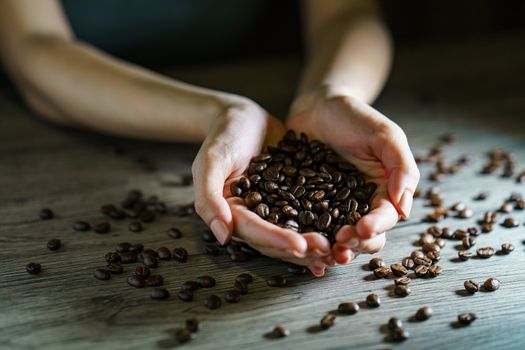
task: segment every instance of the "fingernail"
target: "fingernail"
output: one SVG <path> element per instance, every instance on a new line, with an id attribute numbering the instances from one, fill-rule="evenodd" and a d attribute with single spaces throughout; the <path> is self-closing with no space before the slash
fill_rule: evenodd
<path id="1" fill-rule="evenodd" d="M 360 240 L 356 237 L 354 237 L 349 240 L 348 245 L 349 247 L 354 248 L 358 247 L 358 246 L 360 242 Z"/>
<path id="2" fill-rule="evenodd" d="M 399 210 L 400 208 L 401 213 L 405 218 L 409 217 L 412 206 L 413 200 L 413 195 L 409 190 L 405 190 L 398 204 Z"/>
<path id="3" fill-rule="evenodd" d="M 349 250 L 349 262 L 355 259 L 356 255 L 352 250 Z"/>
<path id="4" fill-rule="evenodd" d="M 216 219 L 213 219 L 210 225 L 210 228 L 219 242 L 223 245 L 226 243 L 229 237 L 229 230 L 225 223 L 219 219 L 215 218 Z"/>

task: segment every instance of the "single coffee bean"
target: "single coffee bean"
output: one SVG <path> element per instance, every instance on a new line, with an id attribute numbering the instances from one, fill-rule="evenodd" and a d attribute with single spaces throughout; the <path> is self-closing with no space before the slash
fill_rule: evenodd
<path id="1" fill-rule="evenodd" d="M 379 296 L 376 294 L 372 293 L 368 295 L 366 299 L 366 302 L 369 307 L 379 307 L 381 304 L 381 300 Z"/>
<path id="2" fill-rule="evenodd" d="M 186 327 L 186 329 L 192 333 L 195 333 L 199 331 L 199 323 L 198 319 L 194 318 L 190 318 L 192 319 L 186 319 L 185 323 Z"/>
<path id="3" fill-rule="evenodd" d="M 457 216 L 459 217 L 457 218 L 465 219 L 469 218 L 473 216 L 473 212 L 472 209 L 466 208 L 464 209 L 459 211 Z"/>
<path id="4" fill-rule="evenodd" d="M 220 307 L 222 303 L 220 297 L 216 296 L 218 295 L 211 294 L 213 295 L 209 295 L 204 301 L 204 306 L 211 310 L 216 309 Z"/>
<path id="5" fill-rule="evenodd" d="M 210 276 L 200 276 L 196 278 L 196 282 L 198 283 L 201 288 L 210 288 L 215 286 L 216 282 L 214 278 Z"/>
<path id="6" fill-rule="evenodd" d="M 499 289 L 500 288 L 500 284 L 499 280 L 496 279 L 491 277 L 486 280 L 483 285 L 486 291 L 495 291 Z"/>
<path id="7" fill-rule="evenodd" d="M 380 267 L 378 268 L 377 268 L 373 271 L 375 276 L 375 277 L 380 278 L 384 278 L 388 276 L 390 272 L 390 270 L 386 267 Z"/>
<path id="8" fill-rule="evenodd" d="M 417 266 L 425 266 L 427 267 L 431 265 L 432 264 L 432 260 L 425 256 L 422 258 L 417 257 L 413 259 L 416 266 L 417 269 Z"/>
<path id="9" fill-rule="evenodd" d="M 253 278 L 251 274 L 245 273 L 241 273 L 243 274 L 238 275 L 235 280 L 243 282 L 247 284 L 252 282 L 253 280 Z"/>
<path id="10" fill-rule="evenodd" d="M 195 281 L 192 281 L 190 280 L 185 282 L 181 285 L 181 289 L 186 290 L 188 290 L 192 292 L 200 288 L 199 284 Z"/>
<path id="11" fill-rule="evenodd" d="M 333 314 L 327 314 L 321 319 L 320 324 L 321 328 L 323 329 L 327 329 L 331 327 L 336 323 L 337 317 Z"/>
<path id="12" fill-rule="evenodd" d="M 478 257 L 483 258 L 488 258 L 492 257 L 495 253 L 495 252 L 494 248 L 490 247 L 482 247 L 478 249 L 477 250 L 476 252 Z"/>
<path id="13" fill-rule="evenodd" d="M 86 231 L 90 230 L 91 227 L 90 227 L 89 223 L 82 221 L 76 221 L 72 226 L 73 230 L 78 232 L 82 231 Z"/>
<path id="14" fill-rule="evenodd" d="M 262 218 L 264 218 L 263 219 L 268 217 L 270 213 L 270 209 L 268 205 L 264 203 L 260 203 L 256 205 L 254 209 L 254 212 Z M 291 207 L 287 206 L 293 210 L 295 210 L 295 213 L 297 213 L 297 211 Z"/>
<path id="15" fill-rule="evenodd" d="M 409 295 L 411 293 L 411 289 L 406 285 L 396 285 L 394 290 L 395 294 L 401 297 L 405 297 Z"/>
<path id="16" fill-rule="evenodd" d="M 258 192 L 250 192 L 245 198 L 244 196 L 244 201 L 245 203 L 248 208 L 254 208 L 263 200 L 262 195 Z"/>
<path id="17" fill-rule="evenodd" d="M 177 239 L 181 238 L 182 236 L 182 231 L 179 229 L 174 227 L 167 230 L 167 234 L 170 238 Z"/>
<path id="18" fill-rule="evenodd" d="M 407 270 L 412 269 L 415 267 L 415 264 L 411 257 L 406 257 L 402 260 L 402 264 Z"/>
<path id="19" fill-rule="evenodd" d="M 108 264 L 111 263 L 117 263 L 121 262 L 121 257 L 118 253 L 114 252 L 110 252 L 105 255 L 105 260 Z"/>
<path id="20" fill-rule="evenodd" d="M 515 248 L 513 244 L 511 243 L 503 243 L 501 246 L 501 251 L 505 254 L 509 254 L 514 251 Z"/>
<path id="21" fill-rule="evenodd" d="M 45 220 L 49 220 L 53 218 L 54 217 L 54 213 L 51 209 L 47 208 L 45 208 L 41 210 L 39 214 L 40 219 Z"/>
<path id="22" fill-rule="evenodd" d="M 419 245 L 423 246 L 423 245 L 431 243 L 433 243 L 434 239 L 434 237 L 432 234 L 428 233 L 423 233 L 420 237 L 419 241 Z"/>
<path id="23" fill-rule="evenodd" d="M 307 273 L 308 271 L 308 269 L 304 266 L 297 265 L 293 264 L 295 265 L 290 265 L 287 267 L 287 271 L 292 274 L 298 275 L 302 275 Z"/>
<path id="24" fill-rule="evenodd" d="M 193 292 L 189 290 L 180 290 L 177 295 L 180 300 L 184 302 L 191 302 L 193 299 Z"/>
<path id="25" fill-rule="evenodd" d="M 385 267 L 386 266 L 384 262 L 381 258 L 374 258 L 369 261 L 369 267 L 372 271 L 373 270 L 377 269 L 381 267 Z"/>
<path id="26" fill-rule="evenodd" d="M 116 263 L 111 263 L 107 265 L 106 269 L 112 274 L 122 274 L 124 270 L 122 266 L 120 264 Z"/>
<path id="27" fill-rule="evenodd" d="M 435 264 L 441 260 L 441 256 L 440 252 L 433 251 L 429 251 L 431 252 L 426 253 L 426 257 L 431 260 L 432 263 Z"/>
<path id="28" fill-rule="evenodd" d="M 338 307 L 338 312 L 345 314 L 356 314 L 359 310 L 360 308 L 358 304 L 353 302 L 342 302 L 344 303 L 340 303 Z"/>
<path id="29" fill-rule="evenodd" d="M 290 332 L 284 325 L 280 324 L 276 326 L 272 332 L 275 337 L 280 338 L 288 336 L 290 333 Z"/>
<path id="30" fill-rule="evenodd" d="M 148 278 L 151 274 L 151 271 L 148 267 L 144 266 L 137 266 L 135 269 L 135 270 L 134 274 L 144 279 Z"/>
<path id="31" fill-rule="evenodd" d="M 433 277 L 435 277 L 441 274 L 442 272 L 442 267 L 438 265 L 433 265 L 428 268 L 428 276 Z"/>
<path id="32" fill-rule="evenodd" d="M 473 255 L 472 252 L 464 250 L 460 250 L 459 252 L 458 250 L 458 257 L 461 261 L 465 261 L 470 259 L 472 256 Z"/>
<path id="33" fill-rule="evenodd" d="M 236 280 L 234 283 L 233 288 L 236 292 L 243 295 L 248 293 L 248 284 L 240 280 Z"/>
<path id="34" fill-rule="evenodd" d="M 131 221 L 128 226 L 129 231 L 134 232 L 141 232 L 143 229 L 143 225 L 138 221 Z"/>
<path id="35" fill-rule="evenodd" d="M 519 226 L 519 222 L 513 218 L 512 217 L 509 217 L 505 218 L 502 224 L 503 227 L 510 228 L 517 227 Z"/>
<path id="36" fill-rule="evenodd" d="M 180 328 L 175 331 L 175 340 L 176 340 L 178 344 L 183 344 L 188 342 L 192 340 L 194 336 L 193 335 L 190 331 L 185 328 Z"/>
<path id="37" fill-rule="evenodd" d="M 463 313 L 458 315 L 458 322 L 465 325 L 469 325 L 474 321 L 478 318 L 477 317 L 475 313 L 470 312 L 468 313 Z"/>
<path id="38" fill-rule="evenodd" d="M 151 293 L 151 298 L 157 300 L 164 300 L 168 298 L 169 298 L 170 294 L 168 290 L 164 288 L 154 288 Z"/>
<path id="39" fill-rule="evenodd" d="M 434 241 L 434 243 L 438 245 L 440 248 L 444 248 L 446 245 L 446 241 L 442 238 L 436 238 Z"/>
<path id="40" fill-rule="evenodd" d="M 171 253 L 169 249 L 165 247 L 160 247 L 157 251 L 157 255 L 159 259 L 166 260 L 170 260 L 172 256 L 171 257 Z"/>
<path id="41" fill-rule="evenodd" d="M 98 269 L 96 269 L 94 275 L 96 279 L 101 280 L 109 280 L 111 276 L 110 271 L 106 269 L 100 268 Z"/>
<path id="42" fill-rule="evenodd" d="M 425 265 L 419 265 L 414 269 L 414 273 L 415 273 L 417 277 L 427 277 L 428 271 L 429 268 Z"/>
<path id="43" fill-rule="evenodd" d="M 142 244 L 138 243 L 136 244 L 132 244 L 129 248 L 129 252 L 134 254 L 138 254 L 142 252 L 144 248 L 144 246 Z"/>
<path id="44" fill-rule="evenodd" d="M 394 280 L 396 286 L 397 285 L 408 285 L 411 281 L 411 280 L 408 276 L 404 276 L 399 278 L 398 278 Z"/>
<path id="45" fill-rule="evenodd" d="M 181 248 L 175 248 L 173 251 L 172 255 L 173 259 L 181 263 L 182 263 L 186 262 L 188 258 L 188 254 L 185 248 L 179 247 Z"/>
<path id="46" fill-rule="evenodd" d="M 132 275 L 127 278 L 127 283 L 131 286 L 132 286 L 136 288 L 142 288 L 145 286 L 145 282 L 143 278 L 136 275 Z"/>
<path id="47" fill-rule="evenodd" d="M 466 236 L 468 237 L 464 237 L 462 241 L 462 244 L 465 249 L 468 249 L 472 247 L 476 244 L 476 237 L 472 236 Z"/>
<path id="48" fill-rule="evenodd" d="M 224 300 L 229 303 L 236 303 L 240 301 L 241 295 L 241 294 L 234 290 L 228 290 L 230 291 L 226 291 L 224 295 Z"/>
<path id="49" fill-rule="evenodd" d="M 393 317 L 389 319 L 388 324 L 388 328 L 391 330 L 398 328 L 402 328 L 403 326 L 403 322 L 399 319 L 395 317 Z"/>
<path id="50" fill-rule="evenodd" d="M 47 248 L 52 251 L 55 251 L 59 249 L 61 245 L 61 241 L 58 239 L 52 239 L 47 242 Z"/>
<path id="51" fill-rule="evenodd" d="M 390 268 L 392 272 L 395 276 L 400 277 L 405 275 L 408 273 L 407 269 L 401 264 L 395 263 L 390 265 Z"/>
<path id="52" fill-rule="evenodd" d="M 110 231 L 111 227 L 109 223 L 107 222 L 101 222 L 99 223 L 98 223 L 93 226 L 93 230 L 97 233 L 102 234 L 108 233 Z"/>
<path id="53" fill-rule="evenodd" d="M 433 315 L 433 311 L 432 308 L 426 306 L 417 310 L 415 316 L 417 320 L 422 321 L 428 320 Z"/>
<path id="54" fill-rule="evenodd" d="M 490 192 L 481 192 L 475 196 L 473 200 L 480 201 L 487 199 L 490 194 L 488 193 Z"/>
<path id="55" fill-rule="evenodd" d="M 164 280 L 162 276 L 160 275 L 150 275 L 145 281 L 146 286 L 151 287 L 155 287 L 163 285 Z"/>
<path id="56" fill-rule="evenodd" d="M 245 262 L 249 260 L 250 260 L 250 256 L 243 251 L 236 251 L 231 254 L 230 253 L 230 258 L 232 261 L 239 262 Z"/>
<path id="57" fill-rule="evenodd" d="M 464 286 L 465 290 L 471 294 L 473 294 L 479 291 L 479 284 L 476 282 L 472 280 L 467 280 L 464 282 Z"/>
<path id="58" fill-rule="evenodd" d="M 151 268 L 157 268 L 158 266 L 158 261 L 156 257 L 152 255 L 146 254 L 147 255 L 143 255 L 143 264 L 148 267 Z"/>
<path id="59" fill-rule="evenodd" d="M 136 256 L 138 255 L 130 252 L 125 252 L 127 253 L 122 253 L 120 254 L 121 260 L 119 261 L 123 264 L 128 264 L 137 262 L 138 257 Z"/>
<path id="60" fill-rule="evenodd" d="M 122 243 L 118 243 L 115 250 L 119 253 L 124 253 L 129 252 L 130 246 L 131 248 L 131 243 L 127 242 L 120 242 Z"/>
<path id="61" fill-rule="evenodd" d="M 396 342 L 399 342 L 404 341 L 410 337 L 410 333 L 403 328 L 396 328 L 391 331 L 392 340 Z"/>
<path id="62" fill-rule="evenodd" d="M 266 281 L 268 286 L 273 287 L 285 287 L 287 283 L 287 281 L 285 277 L 280 275 L 276 275 L 271 277 Z"/>
<path id="63" fill-rule="evenodd" d="M 511 202 L 507 202 L 503 204 L 502 205 L 498 210 L 499 212 L 506 213 L 511 213 L 513 210 L 514 209 L 512 204 Z"/>
<path id="64" fill-rule="evenodd" d="M 411 254 L 410 258 L 413 260 L 417 259 L 418 258 L 420 259 L 425 258 L 425 253 L 422 252 L 424 251 L 418 250 L 414 250 Z"/>

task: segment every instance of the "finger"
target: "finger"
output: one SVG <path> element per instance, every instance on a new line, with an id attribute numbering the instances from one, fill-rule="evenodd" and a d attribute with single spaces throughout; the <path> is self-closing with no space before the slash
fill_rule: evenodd
<path id="1" fill-rule="evenodd" d="M 385 166 L 388 173 L 388 194 L 398 213 L 408 219 L 412 207 L 413 195 L 416 189 L 420 176 L 418 169 L 404 132 L 397 127 L 393 135 L 389 135 L 385 145 L 383 145 L 380 158 Z"/>
<path id="2" fill-rule="evenodd" d="M 192 167 L 195 196 L 195 208 L 200 217 L 204 220 L 214 234 L 218 241 L 223 245 L 230 240 L 233 230 L 233 223 L 231 209 L 223 195 L 224 182 L 228 175 L 215 160 L 204 159 L 200 151 Z"/>
<path id="3" fill-rule="evenodd" d="M 366 240 L 362 240 L 361 243 L 357 249 L 358 252 L 362 252 L 370 254 L 374 254 L 382 250 L 383 249 L 386 242 L 386 237 L 385 233 L 381 233 L 381 234 L 375 236 L 371 238 Z"/>
<path id="4" fill-rule="evenodd" d="M 371 211 L 362 217 L 355 226 L 355 230 L 362 239 L 366 239 L 386 231 L 393 227 L 397 222 L 399 218 L 399 215 L 396 209 L 388 198 L 384 190 L 378 189 L 378 192 L 373 199 L 371 205 Z"/>
<path id="5" fill-rule="evenodd" d="M 233 197 L 226 199 L 231 208 L 234 218 L 234 226 L 236 234 L 239 238 L 245 240 L 248 244 L 253 245 L 279 249 L 285 251 L 289 251 L 301 255 L 307 253 L 308 245 L 306 239 L 300 234 L 289 229 L 285 229 L 264 220 L 245 206 L 242 199 Z"/>
<path id="6" fill-rule="evenodd" d="M 318 233 L 314 232 L 303 233 L 302 236 L 306 241 L 308 246 L 308 252 L 313 253 L 320 257 L 327 256 L 329 255 L 331 250 L 330 243 L 327 238 Z"/>
<path id="7" fill-rule="evenodd" d="M 268 247 L 258 246 L 254 246 L 252 245 L 253 248 L 257 250 L 262 254 L 269 257 L 281 259 L 286 261 L 290 261 L 292 259 L 300 259 L 305 261 L 309 260 L 308 259 L 306 254 L 299 254 L 293 251 L 286 251 L 278 249 Z M 303 265 L 305 265 L 304 262 Z"/>
<path id="8" fill-rule="evenodd" d="M 336 243 L 333 248 L 333 253 L 335 261 L 339 264 L 346 264 L 353 260 L 355 256 L 354 252 L 349 248 L 343 245 Z"/>

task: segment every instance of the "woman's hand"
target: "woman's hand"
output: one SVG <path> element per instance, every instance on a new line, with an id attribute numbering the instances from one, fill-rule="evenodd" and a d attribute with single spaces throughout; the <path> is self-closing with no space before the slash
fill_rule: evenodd
<path id="1" fill-rule="evenodd" d="M 324 142 L 366 174 L 371 182 L 375 182 L 378 186 L 371 203 L 370 212 L 366 215 L 354 226 L 343 226 L 336 235 L 336 243 L 333 248 L 335 260 L 339 263 L 346 263 L 353 259 L 358 252 L 374 253 L 382 249 L 385 243 L 385 231 L 393 227 L 401 216 L 408 217 L 412 206 L 413 195 L 419 180 L 419 172 L 410 149 L 405 135 L 401 128 L 389 119 L 368 105 L 343 92 L 328 88 L 323 88 L 318 91 L 300 98 L 294 104 L 287 124 L 289 128 L 307 133 L 311 138 L 316 138 Z"/>
<path id="2" fill-rule="evenodd" d="M 264 146 L 277 143 L 285 133 L 285 127 L 280 121 L 270 115 L 255 103 L 244 100 L 224 110 L 215 122 L 194 161 L 192 168 L 195 190 L 195 206 L 197 212 L 210 228 L 221 244 L 226 244 L 235 233 L 234 239 L 244 241 L 265 255 L 308 267 L 317 276 L 323 275 L 326 264 L 333 264 L 329 242 L 317 233 L 300 234 L 291 230 L 281 228 L 262 219 L 246 207 L 240 198 L 232 197 L 229 184 L 240 177 L 248 166 L 251 159 L 260 153 Z"/>

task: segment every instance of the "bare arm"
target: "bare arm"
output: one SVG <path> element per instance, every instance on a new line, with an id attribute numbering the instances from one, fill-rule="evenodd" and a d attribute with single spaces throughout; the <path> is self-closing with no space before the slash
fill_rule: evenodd
<path id="1" fill-rule="evenodd" d="M 64 16 L 57 0 L 4 0 L 0 5 L 0 57 L 7 71 L 30 107 L 37 113 L 49 120 L 59 123 L 79 126 L 117 135 L 171 141 L 202 141 L 208 132 L 214 120 L 226 109 L 233 105 L 241 105 L 248 100 L 238 96 L 214 91 L 185 84 L 115 58 L 75 39 Z"/>

